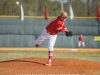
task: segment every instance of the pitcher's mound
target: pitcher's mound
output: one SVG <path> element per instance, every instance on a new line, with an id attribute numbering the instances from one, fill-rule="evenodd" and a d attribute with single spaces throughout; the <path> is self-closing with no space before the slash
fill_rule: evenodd
<path id="1" fill-rule="evenodd" d="M 23 59 L 13 60 L 0 62 L 0 75 L 33 75 L 40 74 L 44 75 L 53 74 L 51 75 L 56 74 L 58 75 L 63 74 L 61 75 L 68 74 L 66 75 L 70 74 L 74 74 L 78 75 L 76 74 L 83 75 L 100 75 L 100 63 L 89 61 L 85 60 L 73 59 L 67 59 L 69 58 L 63 59 L 55 59 L 55 57 L 52 61 L 52 66 L 47 66 L 43 64 L 46 64 L 47 60 L 46 58 L 26 58 L 28 59 Z"/>

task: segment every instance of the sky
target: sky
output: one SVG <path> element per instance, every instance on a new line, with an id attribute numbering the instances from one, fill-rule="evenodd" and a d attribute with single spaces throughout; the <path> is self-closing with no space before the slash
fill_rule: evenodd
<path id="1" fill-rule="evenodd" d="M 62 0 L 63 2 L 67 2 L 69 0 Z M 53 1 L 62 1 L 60 0 L 50 0 Z"/>
<path id="2" fill-rule="evenodd" d="M 87 0 L 80 0 L 84 3 L 87 3 Z M 67 2 L 69 0 L 62 0 L 63 2 Z M 62 1 L 60 0 L 50 0 L 53 1 Z M 90 4 L 92 1 L 93 0 L 90 0 Z M 72 0 L 72 1 L 73 1 L 74 0 Z M 78 0 L 76 0 L 76 1 L 77 1 Z"/>

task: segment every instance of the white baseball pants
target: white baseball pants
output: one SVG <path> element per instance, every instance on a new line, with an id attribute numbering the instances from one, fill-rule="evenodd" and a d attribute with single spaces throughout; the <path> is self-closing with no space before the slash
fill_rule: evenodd
<path id="1" fill-rule="evenodd" d="M 53 51 L 55 42 L 57 37 L 57 35 L 49 35 L 51 34 L 47 33 L 47 30 L 45 28 L 41 34 L 37 40 L 36 38 L 35 44 L 40 45 L 43 41 L 47 39 L 48 41 L 48 49 L 49 51 Z"/>
<path id="2" fill-rule="evenodd" d="M 84 41 L 79 41 L 79 45 L 78 46 L 80 47 L 82 43 L 83 48 L 84 46 L 85 48 L 85 44 Z"/>

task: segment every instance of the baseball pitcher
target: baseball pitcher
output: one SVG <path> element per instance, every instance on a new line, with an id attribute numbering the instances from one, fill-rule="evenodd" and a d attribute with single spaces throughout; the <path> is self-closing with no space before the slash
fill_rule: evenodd
<path id="1" fill-rule="evenodd" d="M 37 39 L 36 38 L 35 44 L 37 48 L 45 39 L 48 39 L 48 61 L 46 65 L 49 66 L 53 65 L 52 64 L 51 65 L 53 53 L 55 41 L 56 41 L 58 31 L 59 32 L 69 32 L 69 31 L 65 26 L 64 22 L 66 21 L 67 17 L 68 17 L 66 12 L 62 12 L 60 16 L 59 16 L 49 23 L 50 24 L 46 26 L 46 27 L 41 34 Z M 69 36 L 69 35 L 68 34 L 68 36 Z"/>

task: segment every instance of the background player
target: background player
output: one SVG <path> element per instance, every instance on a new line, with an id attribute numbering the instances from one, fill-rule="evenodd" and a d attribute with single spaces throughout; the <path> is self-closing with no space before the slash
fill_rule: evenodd
<path id="1" fill-rule="evenodd" d="M 41 34 L 37 39 L 36 38 L 35 44 L 37 48 L 45 39 L 48 39 L 48 61 L 46 65 L 49 66 L 53 65 L 52 64 L 51 65 L 53 53 L 55 41 L 56 41 L 58 31 L 59 32 L 63 32 L 68 31 L 66 27 L 65 26 L 64 22 L 66 21 L 67 17 L 68 17 L 66 12 L 61 12 L 61 15 L 59 16 L 49 23 L 50 24 L 46 26 L 46 27 Z"/>
<path id="2" fill-rule="evenodd" d="M 85 49 L 85 36 L 84 36 L 81 34 L 78 39 L 79 41 L 78 47 L 80 48 L 81 44 Z"/>

